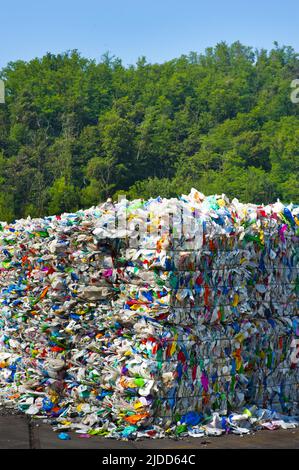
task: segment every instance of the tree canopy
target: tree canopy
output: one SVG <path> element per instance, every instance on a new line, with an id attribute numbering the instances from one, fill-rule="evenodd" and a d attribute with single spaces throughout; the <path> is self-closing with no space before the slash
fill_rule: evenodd
<path id="1" fill-rule="evenodd" d="M 291 101 L 291 82 L 299 76 L 299 55 L 290 47 L 274 45 L 272 50 L 254 50 L 237 42 L 230 45 L 223 42 L 201 54 L 194 52 L 160 64 L 149 64 L 143 56 L 135 65 L 125 67 L 119 59 L 105 54 L 99 62 L 82 57 L 76 50 L 55 55 L 50 53 L 27 62 L 21 61 L 12 62 L 0 71 L 0 77 L 5 81 L 6 103 L 0 105 L 0 219 L 8 221 L 29 215 L 38 216 L 74 210 L 96 204 L 110 196 L 125 193 L 130 197 L 173 196 L 189 191 L 192 185 L 205 194 L 225 192 L 229 197 L 236 197 L 245 202 L 268 203 L 279 198 L 285 202 L 299 202 L 299 105 Z"/>

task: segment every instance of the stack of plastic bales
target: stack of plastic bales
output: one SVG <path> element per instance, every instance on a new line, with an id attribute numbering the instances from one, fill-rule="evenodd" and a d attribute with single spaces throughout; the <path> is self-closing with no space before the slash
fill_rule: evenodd
<path id="1" fill-rule="evenodd" d="M 247 432 L 253 426 L 291 426 L 298 411 L 298 359 L 296 355 L 296 340 L 299 336 L 298 303 L 299 280 L 298 271 L 299 210 L 279 203 L 267 206 L 259 206 L 230 201 L 224 195 L 206 197 L 193 189 L 189 195 L 176 199 L 162 199 L 110 202 L 86 211 L 54 217 L 21 220 L 12 225 L 2 224 L 1 250 L 0 383 L 0 395 L 5 406 L 12 404 L 30 415 L 50 418 L 56 429 L 75 429 L 78 433 L 101 434 L 113 437 L 219 434 L 226 431 Z"/>

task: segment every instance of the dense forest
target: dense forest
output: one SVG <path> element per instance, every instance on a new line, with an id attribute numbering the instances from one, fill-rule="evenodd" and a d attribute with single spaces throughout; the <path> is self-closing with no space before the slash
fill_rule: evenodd
<path id="1" fill-rule="evenodd" d="M 299 203 L 299 105 L 291 101 L 291 81 L 299 76 L 299 55 L 290 47 L 281 47 L 275 42 L 272 50 L 254 50 L 237 42 L 231 45 L 221 43 L 202 54 L 193 52 L 162 64 L 150 64 L 142 57 L 132 66 L 123 66 L 120 59 L 105 54 L 99 62 L 82 57 L 76 50 L 56 55 L 50 53 L 27 62 L 21 61 L 12 62 L 0 71 L 0 77 L 5 81 L 6 103 L 0 105 L 0 219 L 9 221 L 29 215 L 37 216 L 74 210 L 96 204 L 110 196 L 114 198 L 122 192 L 129 197 L 171 196 L 188 192 L 192 186 L 206 194 L 224 193 L 243 201 L 260 203 L 274 201 L 279 197 L 282 201 Z"/>

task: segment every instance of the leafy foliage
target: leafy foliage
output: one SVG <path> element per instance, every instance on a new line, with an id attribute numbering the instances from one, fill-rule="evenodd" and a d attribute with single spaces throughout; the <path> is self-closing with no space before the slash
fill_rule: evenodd
<path id="1" fill-rule="evenodd" d="M 135 66 L 124 67 L 120 60 L 106 54 L 99 63 L 83 58 L 76 50 L 56 55 L 50 53 L 40 59 L 13 62 L 1 71 L 0 76 L 6 83 L 6 104 L 0 106 L 0 220 L 10 220 L 28 215 L 37 216 L 74 210 L 91 205 L 124 192 L 132 197 L 171 196 L 189 191 L 192 186 L 207 194 L 225 192 L 230 196 L 257 203 L 270 202 L 279 198 L 285 201 L 299 202 L 299 106 L 291 102 L 291 82 L 299 73 L 299 57 L 292 48 L 275 46 L 271 51 L 256 51 L 237 42 L 231 45 L 221 43 L 202 54 L 193 52 L 162 64 L 149 64 L 141 57 Z"/>

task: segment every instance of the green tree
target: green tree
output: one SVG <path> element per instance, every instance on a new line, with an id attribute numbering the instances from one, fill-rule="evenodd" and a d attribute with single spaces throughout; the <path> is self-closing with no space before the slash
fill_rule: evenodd
<path id="1" fill-rule="evenodd" d="M 299 107 L 290 100 L 290 82 L 298 76 L 299 64 L 298 54 L 290 47 L 275 44 L 271 50 L 254 50 L 237 41 L 231 45 L 222 42 L 200 54 L 194 52 L 160 64 L 150 64 L 142 56 L 135 65 L 124 67 L 121 60 L 106 53 L 99 62 L 82 57 L 76 50 L 58 54 L 50 54 L 26 62 L 21 60 L 9 63 L 0 73 L 0 78 L 5 80 L 6 104 L 0 106 L 0 215 L 8 220 L 28 215 L 39 216 L 98 203 L 106 198 L 124 192 L 132 197 L 169 196 L 188 192 L 192 186 L 208 194 L 226 192 L 229 197 L 239 197 L 242 201 L 267 202 L 279 199 L 299 203 L 298 177 Z"/>
<path id="2" fill-rule="evenodd" d="M 67 183 L 65 177 L 62 177 L 56 180 L 55 180 L 52 186 L 49 190 L 50 201 L 48 207 L 50 214 L 58 214 L 63 212 L 74 211 L 78 210 L 78 195 L 73 185 Z"/>

